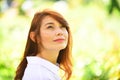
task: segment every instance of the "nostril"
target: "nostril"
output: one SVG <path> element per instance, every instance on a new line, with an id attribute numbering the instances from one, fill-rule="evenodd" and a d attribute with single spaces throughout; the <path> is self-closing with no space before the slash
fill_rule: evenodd
<path id="1" fill-rule="evenodd" d="M 61 28 L 57 28 L 56 31 L 56 35 L 63 35 L 64 33 L 64 32 Z"/>
<path id="2" fill-rule="evenodd" d="M 59 32 L 55 35 L 63 35 L 63 33 Z"/>
<path id="3" fill-rule="evenodd" d="M 62 31 L 58 31 L 57 30 L 56 35 L 63 35 L 63 32 Z"/>

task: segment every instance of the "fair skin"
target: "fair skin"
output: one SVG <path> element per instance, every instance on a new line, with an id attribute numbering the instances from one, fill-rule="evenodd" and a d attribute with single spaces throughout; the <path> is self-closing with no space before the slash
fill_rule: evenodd
<path id="1" fill-rule="evenodd" d="M 40 48 L 40 53 L 37 54 L 38 57 L 41 57 L 53 63 L 54 64 L 56 64 L 57 58 L 59 54 L 59 51 L 63 49 L 67 46 L 68 38 L 68 33 L 65 27 L 64 27 L 57 21 L 53 18 L 49 16 L 46 16 L 42 21 L 42 23 L 40 29 L 40 34 L 41 40 L 40 40 L 42 44 L 42 46 Z"/>

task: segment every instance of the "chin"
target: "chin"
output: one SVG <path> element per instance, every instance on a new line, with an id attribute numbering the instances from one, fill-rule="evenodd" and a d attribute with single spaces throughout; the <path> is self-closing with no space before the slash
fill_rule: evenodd
<path id="1" fill-rule="evenodd" d="M 57 49 L 61 50 L 67 48 L 65 47 L 67 46 L 62 46 Z"/>
<path id="2" fill-rule="evenodd" d="M 55 45 L 52 47 L 50 47 L 54 50 L 59 50 L 59 51 L 66 48 L 67 45 L 65 44 L 58 44 L 60 45 Z"/>

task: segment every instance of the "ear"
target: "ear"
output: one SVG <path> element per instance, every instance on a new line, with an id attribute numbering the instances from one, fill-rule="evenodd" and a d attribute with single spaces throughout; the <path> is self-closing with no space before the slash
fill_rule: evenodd
<path id="1" fill-rule="evenodd" d="M 30 38 L 34 43 L 35 41 L 35 32 L 31 31 L 33 32 L 30 32 Z"/>

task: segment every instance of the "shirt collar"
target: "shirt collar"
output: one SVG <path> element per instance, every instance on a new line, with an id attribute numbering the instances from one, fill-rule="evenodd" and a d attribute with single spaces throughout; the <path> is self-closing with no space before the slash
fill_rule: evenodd
<path id="1" fill-rule="evenodd" d="M 30 56 L 28 57 L 27 58 L 28 64 L 37 64 L 42 66 L 46 68 L 52 72 L 56 74 L 58 74 L 59 67 L 56 65 L 42 58 L 35 56 Z"/>

